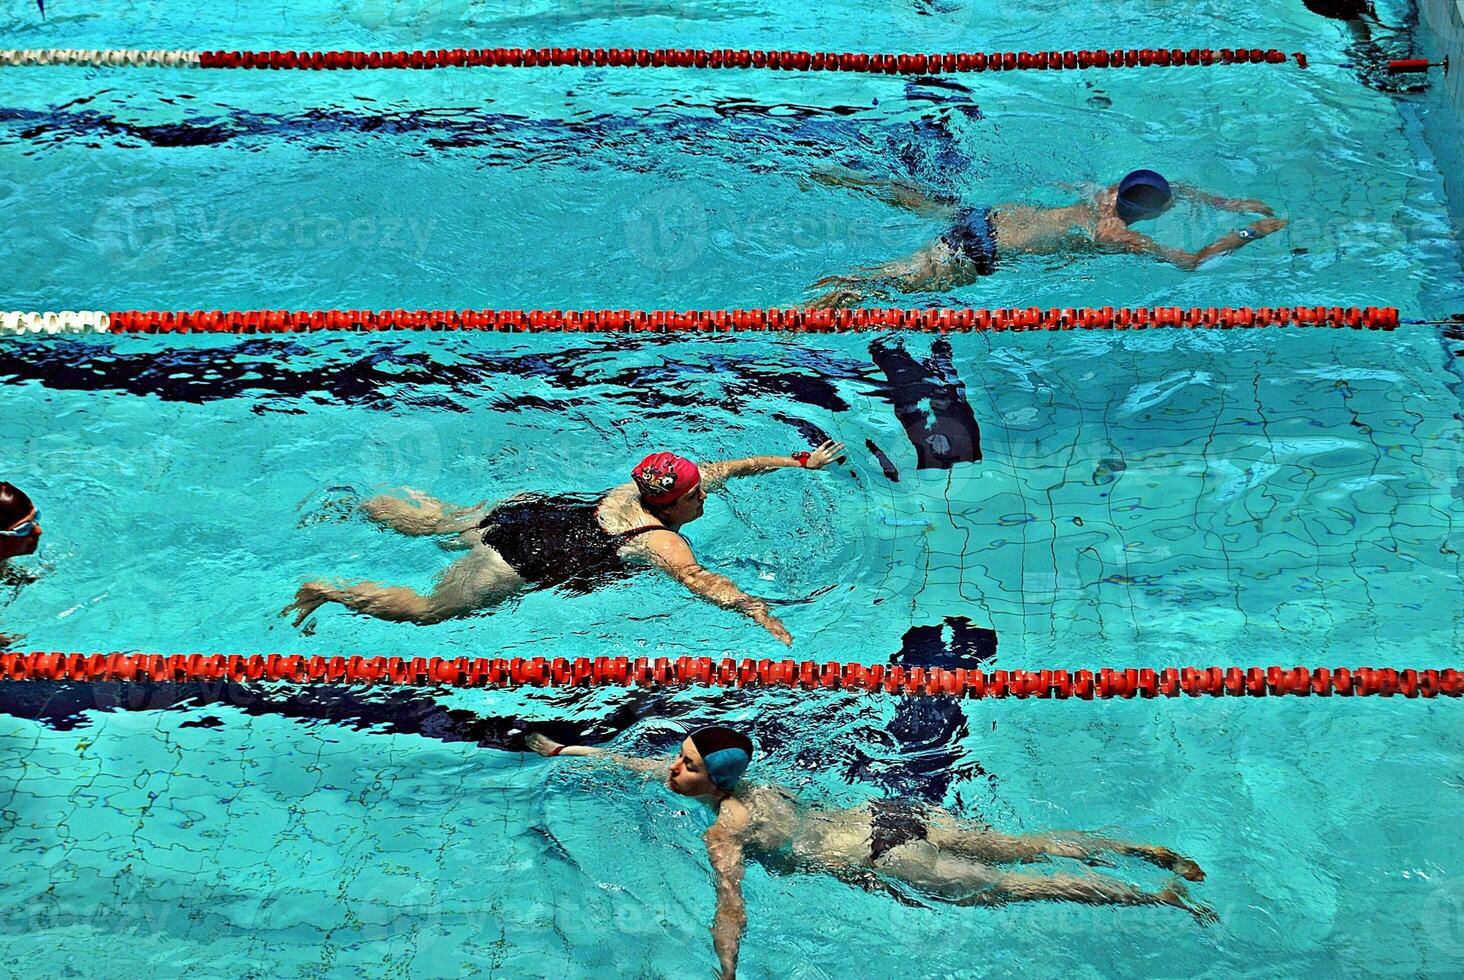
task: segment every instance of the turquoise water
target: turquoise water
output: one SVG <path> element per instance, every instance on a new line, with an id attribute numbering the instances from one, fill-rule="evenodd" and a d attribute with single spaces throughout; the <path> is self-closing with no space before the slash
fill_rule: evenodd
<path id="1" fill-rule="evenodd" d="M 360 497 L 409 485 L 464 504 L 525 490 L 602 489 L 654 446 L 706 459 L 798 449 L 823 432 L 850 445 L 846 466 L 735 483 L 688 532 L 702 561 L 779 604 L 799 659 L 885 662 L 927 626 L 959 654 L 957 621 L 997 632 L 1000 667 L 1213 663 L 1456 665 L 1461 633 L 1459 378 L 1431 327 L 1385 335 L 1327 331 L 953 337 L 940 392 L 970 404 L 981 459 L 923 470 L 892 404 L 911 395 L 888 367 L 902 348 L 923 378 L 937 376 L 930 337 L 878 349 L 861 337 L 655 339 L 436 336 L 56 341 L 0 346 L 5 477 L 29 490 L 48 518 L 34 583 L 1 592 L 0 623 L 38 649 L 546 656 L 784 655 L 759 629 L 647 575 L 581 599 L 540 593 L 490 615 L 423 629 L 322 612 L 308 638 L 275 616 L 302 580 L 327 573 L 425 586 L 448 558 L 428 542 L 396 539 L 349 515 Z M 753 772 L 826 804 L 851 804 L 901 788 L 1007 830 L 1100 829 L 1190 852 L 1210 873 L 1194 891 L 1222 915 L 1208 930 L 1173 911 L 1035 905 L 992 910 L 912 907 L 823 878 L 748 872 L 743 976 L 1064 975 L 1457 975 L 1464 970 L 1464 748 L 1456 704 L 1395 700 L 972 704 L 959 714 L 837 695 L 430 693 L 415 701 L 330 693 L 307 706 L 288 692 L 164 710 L 173 697 L 90 689 L 8 689 L 0 695 L 0 852 L 9 885 L 0 901 L 0 943 L 15 974 L 682 976 L 709 970 L 713 890 L 699 838 L 707 819 L 670 795 L 579 764 L 502 751 L 514 728 L 569 726 L 628 751 L 665 752 L 680 721 L 741 720 L 765 750 Z M 965 78 L 939 87 L 888 78 L 583 71 L 334 74 L 12 71 L 0 109 L 1 308 L 749 306 L 797 302 L 812 279 L 918 248 L 941 227 L 804 179 L 824 161 L 941 185 L 973 202 L 1062 199 L 1056 182 L 1107 179 L 1144 164 L 1221 193 L 1264 198 L 1294 220 L 1287 230 L 1193 274 L 1117 259 L 1019 262 L 984 283 L 911 305 L 1395 304 L 1411 317 L 1456 307 L 1461 269 L 1437 174 L 1415 135 L 1430 96 L 1394 100 L 1324 67 Z M 575 7 L 389 2 L 254 10 L 132 3 L 97 13 L 52 1 L 47 22 L 15 0 L 0 10 L 5 46 L 366 47 L 527 43 L 933 49 L 1254 42 L 1341 61 L 1346 38 L 1298 7 L 1118 3 L 1098 28 L 1066 5 L 772 7 L 611 3 Z M 1159 237 L 1193 248 L 1229 225 L 1181 210 L 1157 224 Z M 969 459 L 971 430 L 942 423 L 947 447 Z M 1160 877 L 1128 865 L 1116 873 L 1153 886 Z"/>

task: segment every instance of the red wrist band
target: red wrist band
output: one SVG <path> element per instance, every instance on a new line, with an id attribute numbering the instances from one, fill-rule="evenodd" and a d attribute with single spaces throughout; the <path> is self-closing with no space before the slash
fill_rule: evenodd
<path id="1" fill-rule="evenodd" d="M 555 749 L 551 751 L 550 756 L 557 756 L 568 746 L 562 745 L 558 745 Z"/>
<path id="2" fill-rule="evenodd" d="M 800 467 L 806 468 L 811 454 L 806 451 L 797 451 L 792 454 L 792 458 L 797 461 Z"/>

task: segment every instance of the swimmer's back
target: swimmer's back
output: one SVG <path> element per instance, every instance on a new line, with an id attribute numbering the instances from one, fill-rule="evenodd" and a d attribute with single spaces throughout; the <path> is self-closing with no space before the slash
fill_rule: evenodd
<path id="1" fill-rule="evenodd" d="M 625 577 L 638 570 L 625 562 L 620 550 L 643 534 L 667 528 L 655 523 L 619 530 L 611 530 L 601 521 L 602 496 L 521 494 L 493 508 L 478 525 L 482 543 L 496 550 L 521 578 L 539 588 L 564 587 L 583 592 Z M 624 522 L 612 521 L 612 527 Z"/>
<path id="2" fill-rule="evenodd" d="M 1082 201 L 1069 206 L 1050 208 L 1016 204 L 1000 206 L 992 210 L 992 221 L 996 229 L 999 246 L 1004 253 L 1051 254 L 1074 251 L 1083 247 L 1092 247 L 1098 226 L 1098 208 L 1094 202 Z"/>

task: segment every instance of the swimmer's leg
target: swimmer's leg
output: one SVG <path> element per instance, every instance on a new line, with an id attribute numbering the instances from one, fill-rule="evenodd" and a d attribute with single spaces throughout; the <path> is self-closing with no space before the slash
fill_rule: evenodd
<path id="1" fill-rule="evenodd" d="M 849 274 L 829 276 L 814 282 L 809 288 L 833 287 L 807 304 L 808 309 L 835 309 L 854 305 L 867 297 L 870 292 L 879 293 L 884 286 L 903 292 L 943 292 L 972 282 L 980 276 L 973 271 L 967 274 L 951 249 L 945 242 L 937 240 L 908 257 L 861 269 Z"/>
<path id="2" fill-rule="evenodd" d="M 467 508 L 446 504 L 419 491 L 407 488 L 410 500 L 384 495 L 368 499 L 361 504 L 361 509 L 374 523 L 408 536 L 459 534 L 475 526 L 487 510 L 483 503 Z"/>
<path id="3" fill-rule="evenodd" d="M 1193 901 L 1184 886 L 1176 881 L 1155 892 L 1148 892 L 1127 883 L 1099 875 L 1037 875 L 1013 872 L 1002 875 L 993 887 L 973 893 L 952 903 L 958 905 L 1001 905 L 1021 901 L 1062 901 L 1093 905 L 1167 905 L 1186 911 L 1203 925 L 1218 921 L 1218 916 L 1211 907 Z"/>
<path id="4" fill-rule="evenodd" d="M 336 601 L 353 611 L 388 621 L 429 625 L 464 616 L 498 604 L 524 589 L 527 584 L 491 547 L 479 546 L 474 552 L 449 566 L 439 577 L 432 592 L 425 595 L 407 587 L 396 587 L 364 582 L 348 585 L 338 585 L 323 581 L 308 582 L 300 587 L 294 601 L 280 612 L 282 617 L 294 613 L 293 625 L 300 626 L 323 605 Z"/>
<path id="5" fill-rule="evenodd" d="M 1127 883 L 1099 875 L 1039 875 L 1017 872 L 1008 872 L 974 860 L 953 856 L 927 840 L 894 847 L 875 864 L 876 870 L 911 885 L 929 896 L 960 906 L 986 905 L 995 906 L 1020 901 L 1064 901 L 1098 905 L 1169 905 L 1186 910 L 1204 923 L 1216 919 L 1212 909 L 1192 902 L 1182 885 L 1176 882 L 1156 892 L 1149 892 Z"/>
<path id="6" fill-rule="evenodd" d="M 1202 881 L 1205 875 L 1196 862 L 1169 849 L 1111 839 L 1095 834 L 1072 832 L 1056 832 L 1034 835 L 1009 835 L 947 817 L 931 822 L 929 839 L 938 846 L 954 854 L 993 864 L 1041 862 L 1050 857 L 1061 857 L 1099 865 L 1110 864 L 1099 856 L 1106 853 L 1135 857 L 1174 872 L 1192 881 Z"/>
<path id="7" fill-rule="evenodd" d="M 1076 844 L 1040 835 L 1010 835 L 987 829 L 942 822 L 932 824 L 929 830 L 929 840 L 943 850 L 961 857 L 990 864 L 1019 864 L 1045 861 L 1052 856 L 1084 860 L 1090 857 L 1089 851 Z"/>
<path id="8" fill-rule="evenodd" d="M 892 206 L 916 213 L 947 218 L 954 216 L 958 210 L 957 202 L 949 196 L 920 187 L 907 181 L 865 176 L 847 168 L 823 165 L 810 171 L 809 176 L 812 180 L 825 185 L 859 191 Z"/>
<path id="9" fill-rule="evenodd" d="M 1101 835 L 1076 832 L 1053 832 L 1043 837 L 1066 847 L 1077 847 L 1085 851 L 1088 857 L 1078 858 L 1093 863 L 1093 857 L 1104 852 L 1137 858 L 1164 869 L 1169 870 L 1191 881 L 1204 881 L 1205 873 L 1193 859 L 1167 848 L 1111 839 Z"/>

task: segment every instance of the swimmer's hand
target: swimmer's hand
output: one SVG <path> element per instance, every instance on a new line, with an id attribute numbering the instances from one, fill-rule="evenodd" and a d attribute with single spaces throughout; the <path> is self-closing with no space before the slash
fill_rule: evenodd
<path id="1" fill-rule="evenodd" d="M 22 643 L 26 638 L 22 635 L 14 635 L 0 634 L 0 650 L 10 650 Z"/>
<path id="2" fill-rule="evenodd" d="M 843 443 L 828 439 L 809 455 L 805 463 L 807 469 L 821 469 L 830 465 L 844 454 L 845 448 Z"/>
<path id="3" fill-rule="evenodd" d="M 575 756 L 598 755 L 604 754 L 604 750 L 581 746 L 572 746 L 559 743 L 539 733 L 528 733 L 525 738 L 525 744 L 531 750 L 545 757 L 562 756 Z"/>
<path id="4" fill-rule="evenodd" d="M 1264 237 L 1279 230 L 1288 224 L 1288 219 L 1269 217 L 1260 219 L 1252 223 L 1249 227 L 1258 237 Z"/>
<path id="5" fill-rule="evenodd" d="M 1274 210 L 1264 202 L 1256 199 L 1232 199 L 1227 202 L 1227 210 L 1239 213 L 1255 213 L 1274 218 Z"/>
<path id="6" fill-rule="evenodd" d="M 525 738 L 525 743 L 529 749 L 543 756 L 554 756 L 556 749 L 562 749 L 562 745 L 539 733 L 529 733 Z"/>

